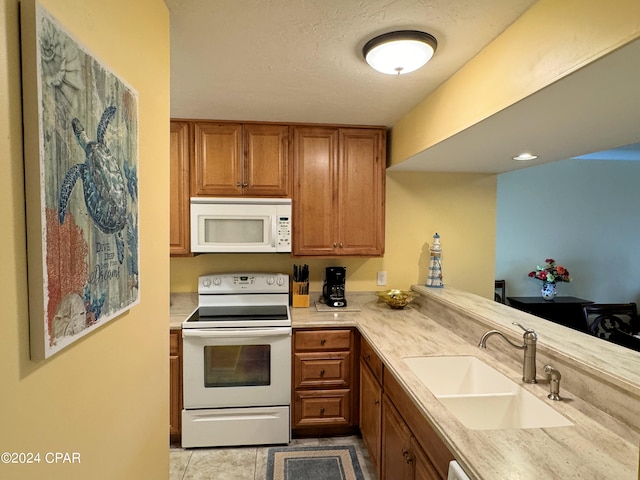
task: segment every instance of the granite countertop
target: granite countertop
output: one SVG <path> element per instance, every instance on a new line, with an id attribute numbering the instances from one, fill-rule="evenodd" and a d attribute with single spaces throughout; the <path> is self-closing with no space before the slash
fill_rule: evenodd
<path id="1" fill-rule="evenodd" d="M 170 293 L 170 328 L 175 329 L 181 329 L 182 322 L 188 318 L 198 307 L 198 293 Z"/>
<path id="2" fill-rule="evenodd" d="M 320 312 L 313 308 L 291 308 L 293 324 L 296 328 L 339 326 L 356 327 L 377 351 L 388 369 L 398 380 L 472 479 L 529 479 L 552 478 L 575 479 L 637 479 L 638 475 L 640 424 L 637 413 L 640 409 L 640 354 L 617 347 L 602 346 L 602 341 L 562 327 L 494 302 L 450 289 L 413 288 L 423 294 L 403 310 L 392 310 L 370 293 L 353 293 L 348 298 L 351 305 L 360 305 L 360 312 Z M 478 357 L 522 386 L 537 397 L 546 401 L 549 385 L 540 373 L 549 355 L 563 374 L 561 388 L 562 401 L 550 405 L 572 422 L 574 426 L 534 429 L 472 430 L 465 427 L 440 403 L 409 369 L 403 358 L 430 355 L 472 355 Z M 539 335 L 538 384 L 521 384 L 521 353 L 502 342 L 491 342 L 486 351 L 477 348 L 478 333 L 495 327 L 518 338 L 518 328 L 510 325 L 514 320 L 536 329 Z M 181 317 L 183 321 L 198 303 L 196 294 L 172 294 L 171 327 Z M 580 373 L 573 374 L 573 357 L 580 358 L 580 365 L 589 367 L 587 353 L 605 349 L 604 357 L 594 363 L 593 378 L 583 378 Z M 623 412 L 619 417 L 594 404 L 601 376 L 607 376 L 602 393 L 607 399 L 611 391 L 613 408 Z M 476 318 L 469 320 L 465 312 L 473 311 Z"/>

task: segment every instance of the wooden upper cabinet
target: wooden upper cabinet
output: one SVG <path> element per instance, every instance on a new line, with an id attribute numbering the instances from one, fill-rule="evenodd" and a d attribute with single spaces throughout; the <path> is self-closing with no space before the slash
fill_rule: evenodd
<path id="1" fill-rule="evenodd" d="M 339 178 L 338 229 L 339 249 L 342 255 L 382 255 L 384 251 L 385 209 L 385 174 L 386 162 L 384 148 L 384 132 L 372 129 L 340 129 L 339 144 Z"/>
<path id="2" fill-rule="evenodd" d="M 293 205 L 293 254 L 298 255 L 332 255 L 336 250 L 334 244 L 337 240 L 335 230 L 336 214 L 338 137 L 338 131 L 334 128 L 308 127 L 295 127 L 293 136 L 294 176 Z"/>
<path id="3" fill-rule="evenodd" d="M 189 184 L 190 151 L 191 147 L 190 124 L 186 122 L 170 122 L 170 255 L 186 255 L 190 253 Z"/>
<path id="4" fill-rule="evenodd" d="M 290 127 L 286 125 L 260 124 L 247 124 L 243 126 L 244 132 L 244 168 L 243 175 L 244 195 L 259 196 L 287 197 L 291 196 L 291 164 L 289 160 L 289 133 Z"/>
<path id="5" fill-rule="evenodd" d="M 216 122 L 194 122 L 195 140 L 195 153 L 192 165 L 191 185 L 193 196 L 256 196 L 285 197 L 290 196 L 289 126 L 272 124 L 247 124 Z"/>
<path id="6" fill-rule="evenodd" d="M 242 188 L 243 176 L 241 141 L 242 137 L 242 124 L 196 122 L 194 126 L 195 140 L 195 153 L 192 165 L 191 180 L 192 196 L 213 196 L 242 195 Z"/>
<path id="7" fill-rule="evenodd" d="M 382 128 L 367 128 L 306 127 L 294 127 L 293 140 L 294 174 L 293 205 L 294 231 L 293 254 L 301 256 L 339 256 L 381 256 L 384 252 L 384 208 L 386 133 Z"/>

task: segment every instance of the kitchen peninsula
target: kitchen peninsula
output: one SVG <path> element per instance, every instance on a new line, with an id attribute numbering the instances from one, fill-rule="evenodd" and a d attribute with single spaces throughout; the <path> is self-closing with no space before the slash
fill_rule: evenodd
<path id="1" fill-rule="evenodd" d="M 514 478 L 523 479 L 555 478 L 572 479 L 593 479 L 597 478 L 636 479 L 638 474 L 638 447 L 640 440 L 640 420 L 637 415 L 640 404 L 640 354 L 563 327 L 495 302 L 449 288 L 435 289 L 413 286 L 421 295 L 404 310 L 392 310 L 370 293 L 352 293 L 348 300 L 361 306 L 360 312 L 317 312 L 314 308 L 292 309 L 293 328 L 355 327 L 381 359 L 387 372 L 395 379 L 471 478 L 478 479 Z M 532 429 L 471 430 L 463 426 L 432 394 L 409 369 L 403 357 L 435 355 L 470 355 L 478 357 L 544 401 L 572 422 L 574 426 Z M 501 341 L 490 342 L 486 351 L 475 346 L 484 331 L 497 328 L 517 343 L 523 335 L 518 327 L 511 325 L 515 321 L 534 329 L 538 335 L 538 384 L 521 384 L 522 353 Z M 561 402 L 552 402 L 545 399 L 550 387 L 541 369 L 548 362 L 562 373 Z"/>

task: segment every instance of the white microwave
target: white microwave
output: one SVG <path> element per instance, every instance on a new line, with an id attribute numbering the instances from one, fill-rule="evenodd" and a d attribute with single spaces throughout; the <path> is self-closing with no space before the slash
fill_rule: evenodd
<path id="1" fill-rule="evenodd" d="M 190 201 L 191 252 L 198 253 L 272 253 L 291 252 L 292 224 L 292 214 L 291 199 L 283 198 L 270 198 L 192 197 Z"/>

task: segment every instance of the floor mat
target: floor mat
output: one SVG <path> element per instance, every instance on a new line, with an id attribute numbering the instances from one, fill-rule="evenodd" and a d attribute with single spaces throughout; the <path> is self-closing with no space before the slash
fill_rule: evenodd
<path id="1" fill-rule="evenodd" d="M 334 446 L 310 447 L 273 447 L 268 449 L 266 480 L 360 480 L 364 479 L 357 457 L 355 447 L 349 445 L 343 446 L 338 445 Z"/>

